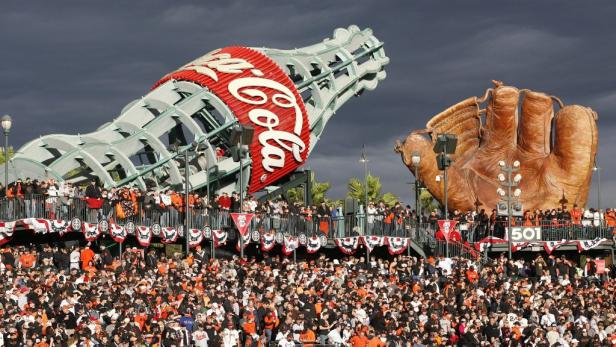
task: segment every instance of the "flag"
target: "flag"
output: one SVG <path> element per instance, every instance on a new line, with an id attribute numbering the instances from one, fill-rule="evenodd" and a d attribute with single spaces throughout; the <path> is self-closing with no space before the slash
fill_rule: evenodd
<path id="1" fill-rule="evenodd" d="M 564 239 L 560 241 L 546 241 L 544 244 L 544 248 L 547 254 L 549 255 L 555 250 L 561 246 L 566 244 L 570 242 Z"/>
<path id="2" fill-rule="evenodd" d="M 577 242 L 578 250 L 581 254 L 582 251 L 587 251 L 594 248 L 598 246 L 602 243 L 608 240 L 604 238 L 596 238 L 593 240 L 578 240 Z"/>
<path id="3" fill-rule="evenodd" d="M 345 238 L 337 238 L 335 239 L 335 243 L 344 254 L 350 255 L 354 253 L 358 247 L 359 243 L 359 237 L 349 237 Z"/>
<path id="4" fill-rule="evenodd" d="M 407 238 L 395 237 L 387 237 L 386 241 L 390 255 L 395 255 L 403 253 L 408 247 L 409 245 L 409 239 Z"/>
<path id="5" fill-rule="evenodd" d="M 376 247 L 383 246 L 384 244 L 384 237 L 380 236 L 361 236 L 360 238 L 362 242 L 366 248 L 369 253 Z"/>

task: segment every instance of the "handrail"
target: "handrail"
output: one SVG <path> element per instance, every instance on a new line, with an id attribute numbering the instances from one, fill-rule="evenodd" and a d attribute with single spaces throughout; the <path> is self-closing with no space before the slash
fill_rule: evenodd
<path id="1" fill-rule="evenodd" d="M 122 225 L 130 221 L 136 225 L 151 226 L 158 223 L 161 227 L 170 227 L 177 228 L 184 225 L 184 211 L 182 207 L 167 206 L 163 207 L 143 201 L 115 200 L 103 200 L 99 209 L 89 208 L 85 198 L 31 194 L 12 198 L 0 198 L 0 220 L 9 221 L 27 218 L 57 219 L 68 220 L 75 218 L 91 223 L 104 219 Z M 356 236 L 380 236 L 409 237 L 420 246 L 433 248 L 442 243 L 434 238 L 437 228 L 436 223 L 418 223 L 412 218 L 390 219 L 380 215 L 366 215 L 361 213 L 346 215 L 322 216 L 300 213 L 272 213 L 256 212 L 255 217 L 251 223 L 251 230 L 263 229 L 267 231 L 274 229 L 288 235 L 299 236 L 326 235 L 328 239 Z M 606 226 L 587 226 L 561 223 L 557 225 L 553 224 L 542 226 L 542 241 L 576 240 L 602 238 L 612 239 L 614 228 Z M 229 209 L 198 208 L 190 207 L 190 228 L 202 228 L 209 225 L 212 229 L 234 228 Z M 488 235 L 499 236 L 494 230 L 473 225 L 465 230 L 457 229 L 463 242 L 473 243 Z"/>

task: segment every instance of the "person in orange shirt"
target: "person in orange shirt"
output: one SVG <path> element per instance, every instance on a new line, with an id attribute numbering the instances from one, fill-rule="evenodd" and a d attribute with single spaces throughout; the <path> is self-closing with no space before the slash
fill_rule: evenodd
<path id="1" fill-rule="evenodd" d="M 254 319 L 254 314 L 250 313 L 246 315 L 246 320 L 243 324 L 242 328 L 246 336 L 249 336 L 254 337 L 254 335 L 256 335 L 257 330 L 256 323 Z"/>
<path id="2" fill-rule="evenodd" d="M 469 282 L 469 283 L 473 284 L 476 283 L 479 277 L 473 266 L 471 266 L 466 272 L 466 277 Z"/>
<path id="3" fill-rule="evenodd" d="M 369 342 L 369 340 L 366 336 L 364 331 L 363 330 L 359 330 L 356 334 L 349 339 L 349 343 L 351 344 L 351 347 L 367 347 Z"/>
<path id="4" fill-rule="evenodd" d="M 24 254 L 19 257 L 19 262 L 22 268 L 32 268 L 36 262 L 36 257 L 32 254 L 28 252 L 25 252 Z"/>
<path id="5" fill-rule="evenodd" d="M 524 213 L 524 226 L 532 226 L 533 224 L 533 217 L 530 210 L 526 210 Z"/>
<path id="6" fill-rule="evenodd" d="M 608 209 L 605 215 L 606 222 L 608 227 L 615 227 L 616 225 L 616 212 L 612 209 Z"/>
<path id="7" fill-rule="evenodd" d="M 367 347 L 385 347 L 387 346 L 386 341 L 386 335 L 384 334 L 379 335 L 375 335 L 368 343 Z"/>
<path id="8" fill-rule="evenodd" d="M 145 312 L 145 310 L 134 316 L 134 321 L 139 327 L 141 331 L 143 331 L 146 323 L 147 321 L 147 316 Z"/>
<path id="9" fill-rule="evenodd" d="M 92 263 L 95 255 L 93 251 L 87 246 L 84 250 L 81 251 L 80 256 L 80 260 L 82 264 L 82 269 L 84 269 L 85 270 L 88 265 L 92 260 Z"/>
<path id="10" fill-rule="evenodd" d="M 579 208 L 577 204 L 574 204 L 572 209 L 571 212 L 572 223 L 575 225 L 581 225 L 581 221 L 583 214 L 583 210 Z"/>
<path id="11" fill-rule="evenodd" d="M 167 263 L 163 261 L 159 261 L 157 266 L 158 272 L 160 275 L 164 275 L 167 273 L 168 269 Z"/>
<path id="12" fill-rule="evenodd" d="M 268 344 L 271 340 L 273 331 L 275 328 L 278 322 L 277 323 L 277 318 L 271 310 L 269 310 L 265 316 L 264 319 L 264 333 L 266 336 Z"/>
<path id="13" fill-rule="evenodd" d="M 317 342 L 316 337 L 316 333 L 314 332 L 316 328 L 317 327 L 314 326 L 310 327 L 305 327 L 304 331 L 300 334 L 300 342 L 302 342 L 304 347 L 313 347 L 313 345 L 308 343 L 315 343 Z"/>
<path id="14" fill-rule="evenodd" d="M 181 195 L 175 192 L 173 192 L 171 196 L 171 201 L 176 210 L 181 213 L 183 210 L 183 199 Z"/>

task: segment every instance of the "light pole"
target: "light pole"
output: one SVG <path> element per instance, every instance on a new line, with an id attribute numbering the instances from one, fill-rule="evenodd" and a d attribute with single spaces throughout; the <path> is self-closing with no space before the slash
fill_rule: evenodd
<path id="1" fill-rule="evenodd" d="M 365 186 L 364 207 L 364 212 L 366 215 L 366 211 L 368 204 L 368 162 L 367 155 L 365 150 L 365 146 L 364 144 L 362 151 L 361 157 L 359 161 L 363 163 L 364 165 L 364 182 Z"/>
<path id="2" fill-rule="evenodd" d="M 4 140 L 5 168 L 5 175 L 4 179 L 5 197 L 8 192 L 8 165 L 9 157 L 8 148 L 9 150 L 8 141 L 8 137 L 12 124 L 12 119 L 9 115 L 5 115 L 0 119 L 0 123 L 4 131 Z"/>
<path id="3" fill-rule="evenodd" d="M 411 157 L 411 161 L 414 167 L 415 179 L 415 204 L 416 209 L 415 209 L 417 216 L 417 228 L 421 222 L 421 205 L 419 202 L 420 197 L 419 190 L 419 166 L 421 159 L 420 155 L 417 151 L 413 152 Z"/>
<path id="4" fill-rule="evenodd" d="M 191 221 L 191 210 L 189 206 L 189 202 L 190 184 L 189 180 L 190 172 L 189 158 L 189 154 L 193 153 L 197 153 L 207 148 L 207 145 L 202 145 L 196 142 L 194 142 L 183 149 L 184 159 L 184 199 L 185 213 L 184 226 L 185 248 L 186 256 L 188 256 L 190 251 L 189 244 L 189 233 Z M 172 145 L 172 151 L 173 151 L 179 154 L 182 151 L 177 143 Z"/>
<path id="5" fill-rule="evenodd" d="M 250 126 L 239 124 L 232 129 L 231 142 L 234 146 L 232 149 L 233 162 L 239 162 L 239 193 L 240 213 L 243 213 L 244 187 L 243 172 L 244 160 L 248 157 L 250 143 L 251 144 L 254 133 L 254 128 Z M 244 256 L 244 247 L 243 236 L 239 232 L 240 256 L 242 260 Z"/>
<path id="6" fill-rule="evenodd" d="M 440 190 L 442 194 L 443 190 L 441 187 L 441 183 L 443 179 L 441 175 L 437 175 L 435 178 L 436 181 L 439 186 L 439 190 Z M 445 255 L 448 259 L 449 257 L 449 249 L 448 242 L 448 238 L 447 236 L 445 240 L 446 242 L 446 250 Z M 439 209 L 443 210 L 443 204 L 440 204 L 440 205 Z M 447 220 L 446 216 L 445 219 L 446 220 Z"/>
<path id="7" fill-rule="evenodd" d="M 365 197 L 364 204 L 364 235 L 367 235 L 368 230 L 367 229 L 367 221 L 368 191 L 368 160 L 365 148 L 365 144 L 362 147 L 362 152 L 361 157 L 359 161 L 364 164 L 364 185 L 365 183 L 364 192 Z M 370 254 L 367 246 L 366 248 L 366 263 L 369 263 Z"/>
<path id="8" fill-rule="evenodd" d="M 437 175 L 435 176 L 435 180 L 437 183 L 439 188 L 439 192 L 442 193 L 443 193 L 442 183 L 442 177 L 441 175 Z M 443 211 L 443 204 L 439 202 L 439 209 L 442 214 Z"/>
<path id="9" fill-rule="evenodd" d="M 592 169 L 597 175 L 597 209 L 600 214 L 601 206 L 601 169 L 597 164 L 596 159 L 594 165 Z"/>
<path id="10" fill-rule="evenodd" d="M 512 166 L 507 166 L 504 160 L 498 162 L 501 172 L 497 177 L 501 186 L 506 187 L 506 191 L 501 187 L 497 188 L 497 194 L 500 196 L 501 200 L 498 204 L 497 213 L 500 215 L 507 214 L 507 229 L 508 255 L 510 260 L 512 257 L 511 222 L 512 217 L 514 213 L 513 208 L 514 206 L 517 212 L 522 212 L 522 207 L 517 201 L 522 192 L 518 187 L 512 192 L 513 187 L 517 187 L 522 177 L 519 173 L 512 177 L 513 173 L 519 171 L 520 163 L 518 160 L 514 161 Z"/>

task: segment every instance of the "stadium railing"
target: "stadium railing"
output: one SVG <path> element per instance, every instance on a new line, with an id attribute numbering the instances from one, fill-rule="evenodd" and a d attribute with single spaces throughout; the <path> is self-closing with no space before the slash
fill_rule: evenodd
<path id="1" fill-rule="evenodd" d="M 32 195 L 26 197 L 4 198 L 0 199 L 0 219 L 6 221 L 30 218 L 69 220 L 76 218 L 91 223 L 95 223 L 103 219 L 121 225 L 131 221 L 136 225 L 151 226 L 158 223 L 161 227 L 177 228 L 185 224 L 184 209 L 171 207 L 162 208 L 156 205 L 142 202 L 122 201 L 116 202 L 104 201 L 99 209 L 90 208 L 86 199 L 73 197 Z M 380 236 L 409 237 L 421 246 L 429 246 L 438 250 L 445 243 L 434 238 L 437 228 L 436 223 L 419 223 L 413 218 L 392 218 L 391 216 L 358 214 L 325 216 L 287 213 L 265 213 L 257 212 L 251 223 L 250 230 L 276 230 L 288 235 L 298 236 L 303 235 L 308 237 L 325 235 L 330 239 L 357 236 Z M 602 225 L 577 225 L 567 221 L 549 221 L 542 224 L 541 241 L 577 240 L 581 239 L 612 238 L 612 228 Z M 190 227 L 200 229 L 207 226 L 213 229 L 228 229 L 234 226 L 230 211 L 202 208 L 190 208 Z M 480 230 L 471 223 L 463 223 L 458 227 L 463 241 L 476 242 L 486 235 L 499 234 L 485 227 Z M 462 255 L 472 253 L 460 246 L 458 252 Z M 450 241 L 450 253 L 456 247 Z"/>

